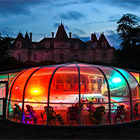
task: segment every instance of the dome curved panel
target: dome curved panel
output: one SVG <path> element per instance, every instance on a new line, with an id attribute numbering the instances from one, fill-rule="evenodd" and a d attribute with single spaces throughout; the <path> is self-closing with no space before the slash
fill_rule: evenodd
<path id="1" fill-rule="evenodd" d="M 118 68 L 88 64 L 77 63 L 75 62 L 73 63 L 63 64 L 57 65 L 47 66 L 32 68 L 25 70 L 18 74 L 11 83 L 10 88 L 8 95 L 8 106 L 7 118 L 13 121 L 17 121 L 23 123 L 47 125 L 91 125 L 100 124 L 104 125 L 108 124 L 123 123 L 122 119 L 128 122 L 133 121 L 133 118 L 136 118 L 135 107 L 139 102 L 140 98 L 139 92 L 138 83 L 134 77 L 128 72 L 124 70 Z M 17 106 L 21 116 L 17 119 L 14 115 Z M 117 112 L 119 110 L 120 112 L 121 108 L 127 114 L 121 114 L 118 120 Z M 72 117 L 71 118 L 72 111 L 76 111 Z M 95 116 L 99 116 L 96 118 Z"/>
<path id="2" fill-rule="evenodd" d="M 11 93 L 11 88 L 12 88 L 14 84 L 13 84 L 18 77 L 25 71 L 27 70 L 25 69 L 23 70 L 17 74 L 15 76 L 11 82 L 10 83 L 8 95 L 8 99 L 12 97 L 10 97 Z"/>
<path id="3" fill-rule="evenodd" d="M 76 103 L 79 99 L 79 81 L 78 68 L 75 66 L 71 66 L 73 67 L 65 66 L 67 67 L 62 67 L 57 70 L 54 75 L 52 80 L 50 94 L 50 103 Z"/>
<path id="4" fill-rule="evenodd" d="M 111 102 L 115 102 L 130 101 L 130 95 L 129 91 L 128 86 L 123 76 L 118 72 L 113 69 L 103 68 L 102 69 L 107 77 L 109 85 L 110 93 L 110 98 Z"/>
<path id="5" fill-rule="evenodd" d="M 80 75 L 83 75 L 84 76 L 86 80 L 83 83 L 82 77 L 80 77 L 81 91 L 81 97 L 84 98 L 88 99 L 89 101 L 93 100 L 97 100 L 101 102 L 103 101 L 104 102 L 108 102 L 108 97 L 105 97 L 104 94 L 105 93 L 107 92 L 108 93 L 107 85 L 104 77 L 100 70 L 96 68 L 92 67 L 80 67 Z"/>
<path id="6" fill-rule="evenodd" d="M 42 68 L 36 71 L 30 78 L 28 82 L 25 90 L 25 94 L 24 101 L 35 102 L 47 102 L 48 96 L 48 90 L 50 79 L 52 74 L 55 69 L 55 67 L 46 67 Z"/>
<path id="7" fill-rule="evenodd" d="M 24 87 L 28 78 L 30 75 L 31 74 L 37 69 L 39 68 L 31 68 L 33 69 L 29 69 L 22 73 L 16 80 L 12 85 L 11 92 L 11 100 L 13 100 L 22 101 L 23 99 L 23 93 Z"/>
<path id="8" fill-rule="evenodd" d="M 140 97 L 139 88 L 137 80 L 134 78 L 136 77 L 134 77 L 128 72 L 122 69 L 116 69 L 118 70 L 125 76 L 128 81 L 128 82 L 130 86 L 131 92 L 132 100 L 139 99 Z"/>

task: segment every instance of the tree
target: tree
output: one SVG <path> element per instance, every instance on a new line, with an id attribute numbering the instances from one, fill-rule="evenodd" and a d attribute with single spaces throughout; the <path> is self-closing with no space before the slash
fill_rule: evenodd
<path id="1" fill-rule="evenodd" d="M 119 35 L 119 39 L 121 40 L 121 44 L 120 45 L 121 49 L 125 49 L 138 46 L 139 43 L 140 45 L 140 27 L 138 21 L 137 16 L 129 13 L 128 14 L 124 14 L 121 19 L 117 22 L 118 26 L 117 30 L 116 30 Z"/>
<path id="2" fill-rule="evenodd" d="M 118 26 L 117 30 L 116 30 L 119 35 L 119 39 L 121 40 L 120 49 L 117 54 L 121 61 L 122 60 L 133 60 L 138 61 L 138 59 L 140 55 L 140 27 L 137 16 L 129 13 L 128 14 L 124 14 L 121 19 L 117 22 Z"/>
<path id="3" fill-rule="evenodd" d="M 12 46 L 14 39 L 8 36 L 8 35 L 4 37 L 3 38 L 0 34 L 0 56 L 8 56 L 9 52 L 9 48 Z"/>

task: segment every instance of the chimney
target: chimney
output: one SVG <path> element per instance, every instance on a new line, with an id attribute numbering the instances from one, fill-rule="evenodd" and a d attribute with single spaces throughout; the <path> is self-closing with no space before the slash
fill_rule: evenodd
<path id="1" fill-rule="evenodd" d="M 32 43 L 32 33 L 30 31 L 30 40 Z"/>
<path id="2" fill-rule="evenodd" d="M 69 37 L 71 40 L 71 32 L 69 32 Z"/>
<path id="3" fill-rule="evenodd" d="M 93 44 L 94 41 L 93 36 L 93 32 L 91 35 L 91 41 Z"/>
<path id="4" fill-rule="evenodd" d="M 97 38 L 95 33 L 93 34 L 92 32 L 91 37 L 91 41 L 92 43 L 97 42 Z"/>
<path id="5" fill-rule="evenodd" d="M 52 32 L 52 38 L 54 38 L 54 32 Z"/>

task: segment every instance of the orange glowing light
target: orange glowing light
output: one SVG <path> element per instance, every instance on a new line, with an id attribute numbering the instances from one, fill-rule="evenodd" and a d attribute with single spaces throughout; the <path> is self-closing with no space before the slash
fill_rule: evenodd
<path id="1" fill-rule="evenodd" d="M 32 87 L 31 92 L 33 95 L 37 95 L 40 94 L 40 89 L 38 88 L 33 88 Z"/>

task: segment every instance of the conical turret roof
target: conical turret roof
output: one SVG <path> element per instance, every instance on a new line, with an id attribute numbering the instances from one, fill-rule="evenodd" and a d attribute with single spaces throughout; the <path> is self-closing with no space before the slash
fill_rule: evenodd
<path id="1" fill-rule="evenodd" d="M 19 32 L 18 37 L 17 35 L 17 39 L 24 39 L 23 35 Z"/>
<path id="2" fill-rule="evenodd" d="M 30 40 L 28 34 L 26 30 L 25 38 L 27 41 Z"/>
<path id="3" fill-rule="evenodd" d="M 62 23 L 61 24 L 58 28 L 55 38 L 55 41 L 67 41 L 68 39 L 68 37 L 64 27 Z"/>

